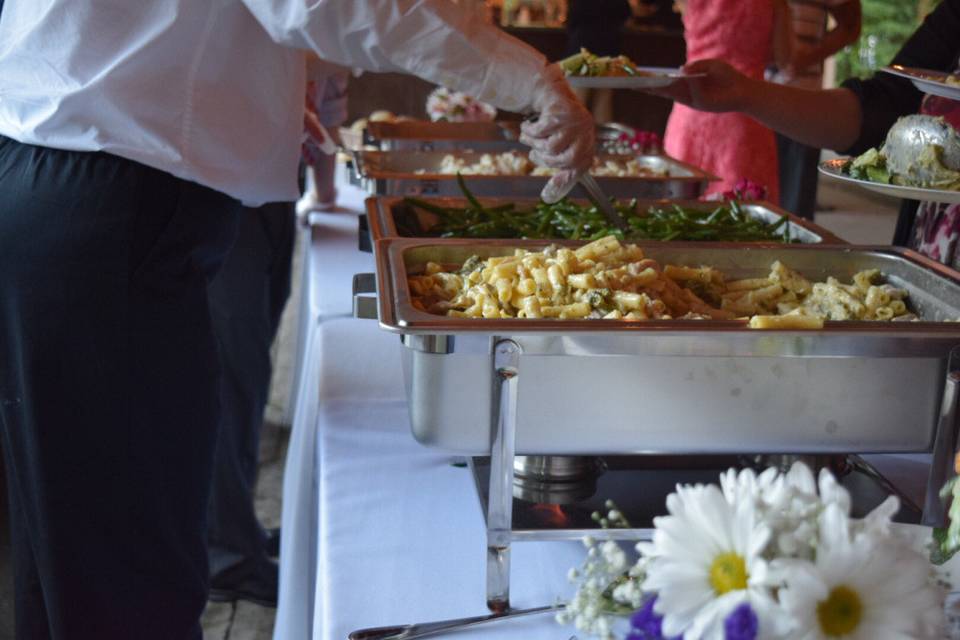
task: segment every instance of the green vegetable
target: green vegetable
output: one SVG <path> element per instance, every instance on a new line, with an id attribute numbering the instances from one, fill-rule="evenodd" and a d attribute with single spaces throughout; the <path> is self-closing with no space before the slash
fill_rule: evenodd
<path id="1" fill-rule="evenodd" d="M 415 235 L 448 237 L 566 239 L 593 240 L 610 234 L 624 240 L 624 234 L 618 229 L 611 227 L 595 204 L 581 205 L 565 199 L 555 204 L 539 203 L 525 210 L 511 204 L 487 208 L 471 193 L 462 177 L 457 177 L 468 204 L 462 208 L 448 208 L 415 198 L 406 198 L 406 204 L 431 214 L 437 221 L 422 228 L 414 216 L 400 217 L 396 222 L 402 233 L 413 229 Z M 628 235 L 629 240 L 656 240 L 753 242 L 758 241 L 791 242 L 789 220 L 785 215 L 773 222 L 751 217 L 736 200 L 717 205 L 714 209 L 686 208 L 677 205 L 651 207 L 645 211 L 638 211 L 636 200 L 614 204 L 632 230 Z"/>
<path id="2" fill-rule="evenodd" d="M 852 177 L 856 179 L 889 184 L 892 179 L 886 167 L 886 159 L 881 152 L 874 148 L 872 148 L 845 165 L 844 170 Z"/>
<path id="3" fill-rule="evenodd" d="M 944 564 L 960 550 L 960 480 L 955 476 L 944 486 L 940 493 L 943 498 L 952 497 L 952 502 L 949 511 L 949 524 L 947 528 L 936 528 L 933 532 L 933 538 L 934 544 L 931 550 L 930 558 L 932 563 L 937 565 Z"/>
<path id="4" fill-rule="evenodd" d="M 616 75 L 619 70 L 628 75 L 635 76 L 641 74 L 633 62 L 624 56 L 609 57 L 596 55 L 583 48 L 579 52 L 562 60 L 558 63 L 567 75 L 582 76 L 595 76 Z"/>

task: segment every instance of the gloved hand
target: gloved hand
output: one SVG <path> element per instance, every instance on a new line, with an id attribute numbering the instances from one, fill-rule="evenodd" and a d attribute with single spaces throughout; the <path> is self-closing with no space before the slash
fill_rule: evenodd
<path id="1" fill-rule="evenodd" d="M 560 67 L 554 63 L 546 66 L 534 89 L 532 107 L 538 118 L 534 121 L 525 122 L 521 127 L 521 142 L 531 147 L 530 159 L 537 164 L 559 170 L 548 182 L 540 195 L 545 202 L 552 203 L 562 199 L 575 185 L 580 176 L 591 168 L 595 152 L 594 125 L 592 116 L 580 102 L 570 88 Z"/>

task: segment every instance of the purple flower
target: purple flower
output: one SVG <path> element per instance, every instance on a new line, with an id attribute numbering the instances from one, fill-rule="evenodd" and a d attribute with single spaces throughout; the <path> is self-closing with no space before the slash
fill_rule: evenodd
<path id="1" fill-rule="evenodd" d="M 631 629 L 625 640 L 666 640 L 662 634 L 662 616 L 658 615 L 654 610 L 655 603 L 657 598 L 654 597 L 647 600 L 643 607 L 634 613 L 630 619 Z"/>
<path id="2" fill-rule="evenodd" d="M 755 640 L 758 633 L 758 618 L 748 603 L 742 603 L 728 615 L 724 623 L 725 634 L 724 636 L 725 640 Z"/>

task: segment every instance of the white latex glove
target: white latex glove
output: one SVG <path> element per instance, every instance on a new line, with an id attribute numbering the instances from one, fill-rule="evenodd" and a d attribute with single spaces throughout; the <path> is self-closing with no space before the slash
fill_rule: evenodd
<path id="1" fill-rule="evenodd" d="M 580 176 L 589 170 L 593 162 L 595 151 L 594 126 L 593 118 L 571 90 L 559 65 L 546 65 L 542 76 L 534 89 L 532 107 L 538 118 L 522 124 L 520 141 L 531 147 L 530 159 L 537 164 L 558 170 L 542 190 L 541 197 L 545 202 L 552 203 L 561 199 L 572 190 Z"/>

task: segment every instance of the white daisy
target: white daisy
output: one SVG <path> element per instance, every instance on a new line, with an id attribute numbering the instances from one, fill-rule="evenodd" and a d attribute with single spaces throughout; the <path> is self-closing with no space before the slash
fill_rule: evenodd
<path id="1" fill-rule="evenodd" d="M 668 516 L 656 518 L 652 543 L 638 545 L 638 549 L 647 557 L 647 576 L 643 584 L 644 591 L 657 592 L 656 613 L 663 616 L 663 635 L 668 638 L 682 634 L 685 640 L 724 638 L 723 622 L 727 615 L 741 603 L 748 602 L 759 618 L 761 637 L 771 637 L 779 631 L 778 620 L 782 620 L 766 582 L 767 566 L 763 553 L 770 539 L 771 531 L 758 517 L 752 501 L 744 500 L 735 505 L 729 503 L 719 488 L 713 485 L 681 486 L 667 498 Z"/>
<path id="2" fill-rule="evenodd" d="M 760 518 L 769 525 L 772 531 L 773 543 L 768 551 L 778 557 L 791 557 L 812 558 L 817 542 L 817 519 L 826 504 L 836 504 L 849 516 L 851 502 L 849 492 L 842 487 L 828 470 L 822 469 L 817 480 L 805 464 L 797 461 L 786 474 L 781 474 L 773 467 L 758 475 L 748 468 L 737 472 L 731 468 L 721 476 L 720 483 L 726 498 L 733 506 L 745 500 L 753 503 Z"/>
<path id="3" fill-rule="evenodd" d="M 924 556 L 893 538 L 883 535 L 879 527 L 868 527 L 857 533 L 851 533 L 849 520 L 840 504 L 833 503 L 826 506 L 819 520 L 819 540 L 815 562 L 796 560 L 774 561 L 772 573 L 781 575 L 785 584 L 779 591 L 779 601 L 796 625 L 792 638 L 807 640 L 900 640 L 942 637 L 943 612 L 942 595 L 930 579 L 929 563 Z"/>

